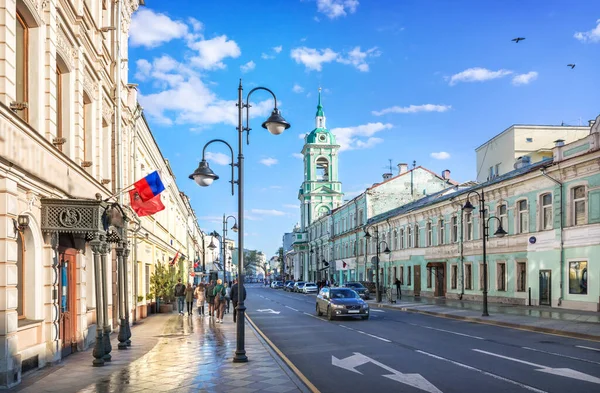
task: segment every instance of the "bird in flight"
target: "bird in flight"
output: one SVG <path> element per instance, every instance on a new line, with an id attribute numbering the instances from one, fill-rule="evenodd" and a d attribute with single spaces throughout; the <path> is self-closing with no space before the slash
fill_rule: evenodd
<path id="1" fill-rule="evenodd" d="M 524 37 L 518 37 L 513 39 L 510 41 L 515 41 L 513 42 L 517 43 L 522 40 L 526 40 L 525 39 Z"/>
<path id="2" fill-rule="evenodd" d="M 568 64 L 567 66 L 572 68 L 570 69 L 574 69 L 576 65 L 574 64 Z"/>

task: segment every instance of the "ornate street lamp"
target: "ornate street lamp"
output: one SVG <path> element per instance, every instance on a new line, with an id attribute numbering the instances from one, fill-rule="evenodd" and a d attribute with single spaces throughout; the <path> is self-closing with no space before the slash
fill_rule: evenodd
<path id="1" fill-rule="evenodd" d="M 375 260 L 376 265 L 375 270 L 376 268 L 376 300 L 379 304 L 382 300 L 382 292 L 380 288 L 379 269 L 379 260 L 380 248 L 381 244 L 385 244 L 385 248 L 383 252 L 388 256 L 391 252 L 387 243 L 388 242 L 382 241 L 380 243 L 379 238 L 378 227 L 376 227 L 375 235 L 376 245 L 376 262 Z M 364 238 L 369 239 L 372 237 L 367 229 L 365 232 Z"/>
<path id="2" fill-rule="evenodd" d="M 246 131 L 246 143 L 249 144 L 249 134 L 251 130 L 249 126 L 249 110 L 251 106 L 249 102 L 250 97 L 256 90 L 263 90 L 269 92 L 274 98 L 274 108 L 271 115 L 261 126 L 274 135 L 279 135 L 291 125 L 282 117 L 277 107 L 277 100 L 275 95 L 270 89 L 263 87 L 253 88 L 248 94 L 244 104 L 242 83 L 240 79 L 238 90 L 238 100 L 237 104 L 238 110 L 238 160 L 234 163 L 234 155 L 232 147 L 225 140 L 215 139 L 208 142 L 203 149 L 202 159 L 198 167 L 189 178 L 193 180 L 200 186 L 209 186 L 215 180 L 219 178 L 210 168 L 205 159 L 206 147 L 215 142 L 220 142 L 228 146 L 231 153 L 231 191 L 234 195 L 234 183 L 238 186 L 238 217 L 236 229 L 238 229 L 238 285 L 242 286 L 244 282 L 244 258 L 243 254 L 244 246 L 244 173 L 243 138 Z M 237 339 L 235 355 L 233 359 L 234 362 L 248 362 L 245 349 L 245 308 L 242 288 L 238 291 L 237 322 Z M 246 108 L 246 126 L 243 125 L 243 112 Z M 238 171 L 237 181 L 234 180 L 234 166 Z"/>
<path id="3" fill-rule="evenodd" d="M 223 218 L 223 236 L 222 247 L 224 259 L 223 272 L 224 282 L 228 282 L 227 278 L 226 261 L 226 250 L 227 228 L 227 223 L 230 218 L 234 219 L 234 224 L 231 228 L 232 231 L 237 233 L 238 230 L 237 225 L 237 221 L 235 217 L 230 215 L 226 217 L 224 213 Z"/>

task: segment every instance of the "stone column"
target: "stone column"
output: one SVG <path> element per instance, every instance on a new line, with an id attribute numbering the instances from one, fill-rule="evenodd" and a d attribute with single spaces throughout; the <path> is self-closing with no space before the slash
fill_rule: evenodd
<path id="1" fill-rule="evenodd" d="M 96 340 L 93 351 L 93 366 L 104 366 L 105 362 L 104 357 L 105 354 L 104 349 L 103 328 L 102 328 L 104 320 L 103 315 L 102 292 L 102 273 L 101 258 L 100 256 L 104 249 L 103 244 L 96 234 L 96 238 L 89 243 L 93 252 L 94 265 L 95 281 L 96 309 Z"/>
<path id="2" fill-rule="evenodd" d="M 117 286 L 118 304 L 117 308 L 119 316 L 118 350 L 127 349 L 127 323 L 125 317 L 126 310 L 124 310 L 124 305 L 123 298 L 127 296 L 124 292 L 125 271 L 124 267 L 122 242 L 115 248 L 117 257 Z"/>
<path id="3" fill-rule="evenodd" d="M 108 320 L 108 294 L 106 274 L 107 258 L 107 254 L 110 249 L 110 244 L 104 241 L 103 240 L 101 248 L 102 250 L 101 255 L 101 274 L 102 296 L 103 322 L 103 337 L 104 355 L 103 359 L 106 361 L 111 361 L 111 355 L 112 347 L 110 341 L 110 337 L 111 329 Z"/>
<path id="4" fill-rule="evenodd" d="M 124 291 L 124 301 L 125 321 L 125 325 L 126 333 L 127 341 L 126 339 L 127 346 L 131 346 L 131 333 L 129 319 L 130 312 L 129 303 L 128 278 L 128 257 L 130 253 L 130 250 L 126 241 L 124 241 L 123 244 L 124 245 L 123 252 L 123 269 Z M 134 296 L 136 306 L 137 308 L 137 292 Z M 136 267 L 135 263 L 131 266 L 134 268 Z"/>

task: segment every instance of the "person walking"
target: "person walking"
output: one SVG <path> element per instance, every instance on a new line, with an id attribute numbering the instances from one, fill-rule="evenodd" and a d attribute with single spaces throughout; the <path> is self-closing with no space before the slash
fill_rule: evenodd
<path id="1" fill-rule="evenodd" d="M 188 316 L 192 316 L 193 310 L 194 290 L 194 289 L 189 281 L 185 290 L 185 299 L 187 308 L 187 312 Z"/>
<path id="2" fill-rule="evenodd" d="M 396 288 L 397 294 L 397 299 L 400 300 L 401 300 L 401 281 L 397 278 L 396 277 L 394 284 Z"/>
<path id="3" fill-rule="evenodd" d="M 198 310 L 199 317 L 200 316 L 204 316 L 205 312 L 205 308 L 204 304 L 206 299 L 205 292 L 204 284 L 203 283 L 199 283 L 194 292 L 194 296 L 196 299 L 196 303 Z"/>
<path id="4" fill-rule="evenodd" d="M 174 291 L 174 296 L 176 297 L 178 305 L 178 311 L 180 315 L 184 315 L 183 308 L 184 310 L 184 306 L 185 292 L 186 288 L 182 283 L 181 277 L 180 279 L 179 277 L 178 282 L 175 286 Z"/>
<path id="5" fill-rule="evenodd" d="M 225 299 L 226 291 L 221 279 L 217 279 L 217 284 L 214 288 L 213 292 L 214 296 L 214 304 L 216 315 L 216 323 L 223 323 L 223 315 L 224 313 L 226 300 Z"/>
<path id="6" fill-rule="evenodd" d="M 231 282 L 227 283 L 229 284 L 225 284 L 225 288 L 226 294 L 225 293 L 226 307 L 225 312 L 228 313 L 230 312 L 231 293 Z"/>
<path id="7" fill-rule="evenodd" d="M 215 284 L 214 280 L 211 280 L 209 284 L 206 288 L 206 295 L 208 306 L 208 311 L 209 317 L 214 317 L 214 310 L 215 312 L 214 303 L 214 292 Z"/>
<path id="8" fill-rule="evenodd" d="M 238 280 L 236 279 L 231 289 L 231 297 L 233 304 L 233 320 L 234 324 L 236 322 L 237 310 L 236 310 L 238 303 L 238 295 L 239 291 Z M 242 284 L 241 288 L 243 301 L 244 300 L 245 302 L 246 296 L 246 291 L 244 286 Z"/>

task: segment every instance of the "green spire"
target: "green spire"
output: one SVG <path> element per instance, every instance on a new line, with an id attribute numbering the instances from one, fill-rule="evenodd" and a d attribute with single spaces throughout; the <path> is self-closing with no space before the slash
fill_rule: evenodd
<path id="1" fill-rule="evenodd" d="M 324 117 L 323 106 L 322 108 L 321 99 L 321 88 L 319 87 L 318 103 L 316 116 L 319 117 Z"/>

